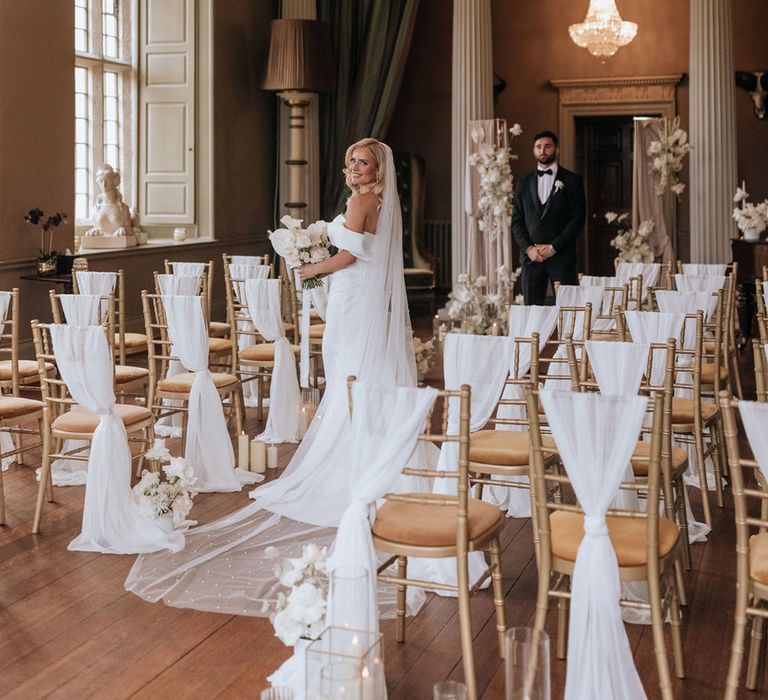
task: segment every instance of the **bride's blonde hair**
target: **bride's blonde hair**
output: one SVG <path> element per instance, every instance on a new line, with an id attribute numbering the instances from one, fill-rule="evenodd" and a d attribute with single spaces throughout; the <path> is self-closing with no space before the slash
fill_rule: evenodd
<path id="1" fill-rule="evenodd" d="M 360 188 L 352 184 L 348 171 L 348 166 L 354 150 L 358 148 L 366 148 L 371 154 L 377 165 L 376 179 L 370 191 L 374 193 L 381 203 L 384 186 L 386 156 L 383 144 L 377 140 L 369 137 L 359 140 L 348 147 L 345 154 L 345 167 L 343 171 L 346 177 L 346 186 L 355 194 L 359 194 Z"/>

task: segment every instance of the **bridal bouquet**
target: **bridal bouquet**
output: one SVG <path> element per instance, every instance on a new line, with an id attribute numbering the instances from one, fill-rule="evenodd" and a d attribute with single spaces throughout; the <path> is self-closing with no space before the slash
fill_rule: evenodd
<path id="1" fill-rule="evenodd" d="M 768 228 L 768 199 L 756 204 L 746 202 L 749 195 L 745 188 L 745 184 L 743 181 L 741 187 L 737 188 L 734 198 L 734 202 L 741 205 L 734 208 L 733 213 L 733 217 L 736 222 L 739 229 L 744 235 L 746 240 L 758 240 L 761 233 Z"/>
<path id="2" fill-rule="evenodd" d="M 629 216 L 628 212 L 620 215 L 613 212 L 605 212 L 605 218 L 608 223 L 616 223 L 619 227 L 619 234 L 609 242 L 618 252 L 617 260 L 628 262 L 643 262 L 648 263 L 653 262 L 654 256 L 649 239 L 655 225 L 653 218 L 641 222 L 636 231 L 632 229 L 625 223 Z"/>
<path id="3" fill-rule="evenodd" d="M 684 158 L 692 148 L 687 139 L 687 132 L 680 128 L 680 117 L 676 116 L 671 122 L 666 119 L 662 120 L 663 128 L 653 126 L 659 138 L 649 144 L 647 155 L 651 158 L 650 167 L 651 173 L 657 175 L 656 194 L 660 196 L 669 188 L 679 199 L 685 189 L 685 185 L 679 181 L 679 174 L 682 170 Z"/>
<path id="4" fill-rule="evenodd" d="M 276 253 L 284 258 L 289 269 L 297 268 L 305 264 L 317 263 L 330 258 L 330 242 L 327 232 L 327 223 L 321 220 L 310 224 L 306 229 L 302 228 L 303 221 L 287 216 L 282 217 L 281 222 L 285 227 L 269 232 L 269 238 Z M 305 290 L 323 286 L 323 280 L 316 277 L 303 281 L 302 286 Z"/>
<path id="5" fill-rule="evenodd" d="M 165 478 L 164 480 L 159 472 L 142 471 L 141 480 L 132 488 L 141 510 L 150 517 L 155 518 L 171 517 L 174 527 L 182 525 L 191 510 L 196 492 L 193 486 L 197 480 L 189 463 L 183 457 L 172 457 L 164 446 L 155 446 L 144 455 L 149 459 L 169 462 L 161 468 Z"/>
<path id="6" fill-rule="evenodd" d="M 329 584 L 327 567 L 328 563 L 327 548 L 312 543 L 302 546 L 302 556 L 298 558 L 289 558 L 276 565 L 275 572 L 281 586 L 287 588 L 288 592 L 279 592 L 274 607 L 275 612 L 269 617 L 277 637 L 288 646 L 294 646 L 300 638 L 311 639 L 319 639 L 325 627 Z M 268 557 L 278 555 L 278 550 L 273 547 L 268 547 L 265 553 Z M 270 607 L 267 602 L 264 609 Z"/>

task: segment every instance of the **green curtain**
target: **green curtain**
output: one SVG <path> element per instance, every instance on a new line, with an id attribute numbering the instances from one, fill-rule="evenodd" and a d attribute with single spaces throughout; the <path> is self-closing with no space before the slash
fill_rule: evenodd
<path id="1" fill-rule="evenodd" d="M 394 110 L 411 41 L 419 0 L 317 0 L 318 18 L 330 24 L 337 65 L 337 92 L 320 95 L 321 205 L 324 218 L 330 219 L 341 210 L 348 195 L 342 173 L 344 153 L 348 145 L 364 137 L 384 138 Z"/>

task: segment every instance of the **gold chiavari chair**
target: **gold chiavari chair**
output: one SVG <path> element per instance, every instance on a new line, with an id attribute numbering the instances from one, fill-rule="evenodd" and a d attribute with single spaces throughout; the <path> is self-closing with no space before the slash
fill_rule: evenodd
<path id="1" fill-rule="evenodd" d="M 672 683 L 664 638 L 665 618 L 670 622 L 676 676 L 681 679 L 685 676 L 681 634 L 681 616 L 675 575 L 675 563 L 681 558 L 683 545 L 677 525 L 673 521 L 659 515 L 662 474 L 665 468 L 661 459 L 662 443 L 662 398 L 657 395 L 649 405 L 653 416 L 652 445 L 648 459 L 648 476 L 644 482 L 625 482 L 622 487 L 645 492 L 648 508 L 643 512 L 609 509 L 606 519 L 609 536 L 616 554 L 621 581 L 647 581 L 650 603 L 621 600 L 622 606 L 650 610 L 661 695 L 666 700 L 673 699 Z M 545 470 L 545 456 L 551 448 L 544 445 L 537 410 L 538 398 L 536 390 L 529 389 L 527 393 L 530 421 L 533 492 L 537 516 L 535 523 L 539 547 L 538 589 L 534 624 L 537 630 L 543 631 L 551 598 L 558 599 L 558 635 L 556 647 L 557 658 L 565 659 L 566 649 L 568 604 L 571 598 L 570 583 L 579 546 L 583 538 L 583 511 L 579 506 L 551 498 L 548 494 L 571 484 L 566 474 L 550 473 Z"/>
<path id="2" fill-rule="evenodd" d="M 126 332 L 125 282 L 124 269 L 119 269 L 116 274 L 117 278 L 114 291 L 114 319 L 115 339 L 114 343 L 120 365 L 126 365 L 126 357 L 130 355 L 145 353 L 147 348 L 147 339 L 145 334 L 138 332 Z M 81 285 L 79 279 L 82 274 L 89 274 L 88 270 L 74 271 L 72 276 L 73 288 L 73 293 L 79 294 Z"/>
<path id="3" fill-rule="evenodd" d="M 246 280 L 231 277 L 227 268 L 227 313 L 231 323 L 231 353 L 231 364 L 242 385 L 251 381 L 257 381 L 257 416 L 260 421 L 263 417 L 263 401 L 266 383 L 271 377 L 274 366 L 275 350 L 274 343 L 266 342 L 253 325 L 249 309 L 241 294 L 236 294 L 236 287 L 245 284 Z M 298 356 L 301 348 L 297 345 L 291 345 L 293 352 Z M 247 339 L 247 343 L 242 343 L 241 339 Z M 245 346 L 240 350 L 240 344 Z"/>
<path id="4" fill-rule="evenodd" d="M 757 307 L 757 321 L 758 331 L 760 339 L 763 344 L 768 343 L 768 312 L 766 308 L 763 283 L 765 282 L 756 278 L 755 283 L 755 295 Z M 747 332 L 751 332 L 751 329 L 743 329 Z"/>
<path id="5" fill-rule="evenodd" d="M 451 591 L 458 596 L 459 620 L 464 675 L 470 700 L 477 699 L 469 597 L 491 576 L 492 581 L 499 652 L 503 659 L 505 622 L 499 535 L 506 519 L 497 506 L 469 497 L 470 387 L 464 384 L 458 391 L 439 391 L 443 404 L 441 428 L 436 432 L 432 432 L 432 416 L 426 421 L 425 432 L 419 437 L 420 441 L 442 444 L 451 442 L 458 443 L 458 463 L 455 470 L 404 469 L 403 474 L 429 478 L 444 478 L 456 482 L 456 496 L 446 496 L 429 493 L 388 493 L 378 510 L 372 526 L 372 538 L 376 549 L 390 556 L 379 568 L 379 580 L 396 586 L 397 593 L 396 618 L 396 641 L 405 642 L 405 607 L 407 586 L 414 586 L 427 589 Z M 408 557 L 441 558 L 450 557 L 456 559 L 457 585 L 407 578 Z M 474 585 L 469 587 L 468 554 L 476 551 L 487 552 L 491 564 Z M 459 405 L 459 435 L 448 435 L 447 401 L 456 401 Z M 385 572 L 394 563 L 398 568 L 395 575 Z"/>
<path id="6" fill-rule="evenodd" d="M 752 339 L 757 400 L 761 402 L 768 402 L 768 351 L 766 351 L 766 344 L 757 339 Z"/>
<path id="7" fill-rule="evenodd" d="M 121 403 L 130 398 L 134 398 L 146 405 L 149 383 L 149 372 L 147 368 L 121 364 L 114 364 L 114 377 L 117 400 Z M 99 323 L 104 326 L 108 336 L 112 340 L 109 345 L 115 362 L 120 359 L 120 350 L 115 345 L 121 335 L 116 330 L 115 318 L 116 314 L 116 301 L 113 294 L 101 296 L 99 307 Z M 62 295 L 50 289 L 49 296 L 51 305 L 53 322 L 59 324 L 66 322 L 61 302 Z"/>
<path id="8" fill-rule="evenodd" d="M 741 455 L 736 414 L 737 401 L 726 392 L 722 392 L 720 402 L 722 408 L 731 486 L 734 501 L 736 534 L 736 590 L 735 623 L 725 695 L 726 700 L 736 700 L 743 661 L 746 628 L 748 619 L 752 619 L 751 639 L 747 670 L 746 687 L 751 690 L 756 690 L 765 619 L 768 615 L 768 491 L 757 462 L 753 459 L 746 459 Z M 748 499 L 756 499 L 760 504 L 761 515 L 756 517 L 749 514 Z M 756 487 L 749 487 L 749 475 L 755 479 Z M 750 535 L 752 528 L 758 528 L 758 534 Z"/>
<path id="9" fill-rule="evenodd" d="M 185 439 L 189 396 L 195 377 L 195 372 L 183 372 L 166 378 L 167 368 L 170 362 L 179 358 L 173 353 L 161 294 L 150 294 L 144 289 L 142 295 L 142 306 L 148 343 L 148 361 L 150 376 L 148 405 L 157 419 L 181 413 L 183 417 L 183 440 Z M 244 411 L 244 405 L 240 381 L 233 373 L 211 372 L 211 377 L 222 400 L 230 398 L 229 404 L 225 404 L 225 411 L 229 408 L 235 415 L 237 435 L 242 431 Z M 178 405 L 166 405 L 163 400 L 176 401 Z"/>
<path id="10" fill-rule="evenodd" d="M 51 461 L 59 458 L 83 461 L 88 461 L 88 456 L 81 454 L 87 447 L 81 447 L 69 452 L 61 452 L 65 440 L 91 441 L 100 421 L 100 416 L 77 405 L 70 395 L 65 382 L 47 372 L 46 365 L 56 363 L 50 332 L 51 325 L 32 320 L 33 338 L 38 365 L 43 400 L 46 406 L 43 440 L 51 440 L 54 447 L 52 451 L 44 449 L 41 473 L 32 533 L 39 532 L 45 493 L 48 492 L 48 500 L 52 502 Z M 137 472 L 141 470 L 146 450 L 151 446 L 154 436 L 154 416 L 147 407 L 130 404 L 116 404 L 112 412 L 124 423 L 128 436 L 129 443 L 138 443 L 141 447 L 140 453 L 132 458 L 138 460 Z M 114 334 L 107 332 L 108 342 L 114 342 Z"/>
<path id="11" fill-rule="evenodd" d="M 281 297 L 281 304 L 284 322 L 293 326 L 293 343 L 299 345 L 300 335 L 299 319 L 300 313 L 300 303 L 303 296 L 301 289 L 297 288 L 296 281 L 295 271 L 287 267 L 281 257 L 280 262 L 280 276 L 282 283 L 281 288 L 282 292 Z"/>
<path id="12" fill-rule="evenodd" d="M 592 340 L 605 340 L 610 341 L 619 339 L 619 332 L 616 326 L 616 315 L 627 308 L 629 293 L 629 285 L 625 285 L 617 287 L 605 287 L 601 307 L 594 315 L 594 324 L 595 328 L 591 330 L 590 336 Z"/>

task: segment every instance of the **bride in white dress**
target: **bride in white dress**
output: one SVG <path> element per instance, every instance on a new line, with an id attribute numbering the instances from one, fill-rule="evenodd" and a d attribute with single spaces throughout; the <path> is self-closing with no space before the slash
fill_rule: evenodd
<path id="1" fill-rule="evenodd" d="M 352 192 L 345 214 L 329 224 L 329 237 L 340 252 L 328 260 L 301 268 L 301 277 L 328 276 L 329 298 L 323 344 L 326 391 L 307 434 L 281 477 L 251 492 L 254 503 L 215 522 L 188 531 L 185 550 L 175 555 L 141 555 L 126 580 L 126 588 L 149 601 L 161 600 L 175 606 L 252 615 L 266 615 L 264 604 L 274 599 L 277 582 L 273 574 L 274 552 L 267 548 L 277 547 L 280 558 L 301 555 L 301 545 L 312 541 L 324 546 L 332 543 L 338 523 L 349 502 L 349 481 L 352 469 L 346 378 L 350 375 L 381 385 L 415 386 L 416 376 L 410 320 L 406 301 L 402 257 L 402 221 L 391 148 L 375 139 L 363 139 L 348 148 L 345 160 L 346 181 Z"/>

